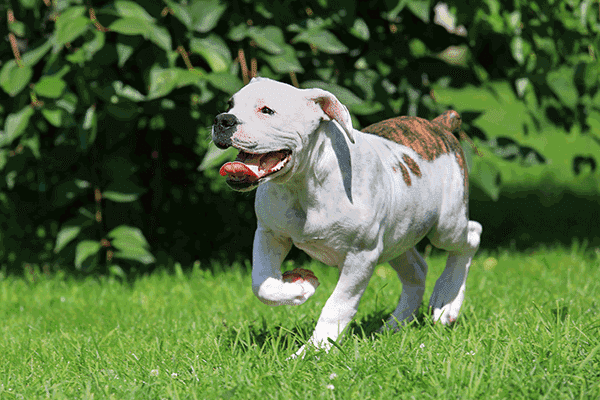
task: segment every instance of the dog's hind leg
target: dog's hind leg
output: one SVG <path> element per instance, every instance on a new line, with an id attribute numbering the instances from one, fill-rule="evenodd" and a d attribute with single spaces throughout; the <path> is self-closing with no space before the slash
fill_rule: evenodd
<path id="1" fill-rule="evenodd" d="M 396 329 L 398 324 L 403 325 L 411 321 L 414 317 L 414 313 L 421 304 L 425 287 L 425 283 L 428 267 L 425 261 L 414 247 L 413 247 L 400 256 L 394 259 L 389 262 L 397 273 L 399 278 L 402 283 L 402 293 L 397 307 L 387 322 L 382 329 Z"/>
<path id="2" fill-rule="evenodd" d="M 432 239 L 432 243 L 438 247 L 450 250 L 445 269 L 440 277 L 436 282 L 430 301 L 429 306 L 433 313 L 433 318 L 435 322 L 439 321 L 443 324 L 453 323 L 457 318 L 464 298 L 466 281 L 472 259 L 479 246 L 482 227 L 477 221 L 468 221 L 467 225 L 459 239 L 453 240 L 453 244 L 441 243 L 436 243 L 436 239 Z"/>

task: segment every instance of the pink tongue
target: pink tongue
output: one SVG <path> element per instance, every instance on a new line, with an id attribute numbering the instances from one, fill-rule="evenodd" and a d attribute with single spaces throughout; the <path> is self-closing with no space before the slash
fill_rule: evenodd
<path id="1" fill-rule="evenodd" d="M 248 175 L 252 177 L 258 178 L 258 175 L 253 171 L 244 163 L 237 161 L 232 162 L 228 162 L 222 166 L 219 172 L 221 176 L 231 175 L 242 176 Z"/>

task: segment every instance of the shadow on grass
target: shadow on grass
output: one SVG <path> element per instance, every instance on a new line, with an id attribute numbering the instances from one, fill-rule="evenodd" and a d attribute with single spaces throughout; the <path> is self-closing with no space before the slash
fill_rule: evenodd
<path id="1" fill-rule="evenodd" d="M 317 321 L 299 321 L 292 327 L 280 325 L 274 326 L 270 325 L 266 319 L 262 318 L 242 327 L 228 327 L 224 335 L 226 346 L 246 352 L 266 347 L 274 347 L 282 351 L 287 352 L 298 348 L 309 340 Z M 381 308 L 357 320 L 353 320 L 348 327 L 344 337 L 356 336 L 372 340 L 380 340 L 379 331 L 392 313 Z M 421 329 L 431 323 L 431 317 L 426 308 L 422 306 L 417 312 L 413 321 L 407 325 L 397 330 L 399 331 L 406 329 Z"/>

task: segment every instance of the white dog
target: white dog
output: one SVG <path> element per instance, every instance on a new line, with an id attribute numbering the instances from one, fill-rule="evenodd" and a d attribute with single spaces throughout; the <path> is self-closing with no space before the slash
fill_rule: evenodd
<path id="1" fill-rule="evenodd" d="M 402 284 L 402 293 L 398 305 L 386 325 L 395 328 L 399 322 L 408 322 L 421 303 L 425 287 L 427 265 L 414 246 L 426 235 L 436 247 L 450 251 L 446 266 L 436 284 L 429 303 L 434 320 L 446 324 L 456 320 L 464 298 L 465 284 L 471 261 L 479 245 L 482 226 L 468 218 L 468 180 L 465 159 L 459 143 L 450 132 L 460 130 L 460 116 L 454 111 L 448 111 L 432 121 L 414 117 L 399 117 L 371 125 L 362 132 L 353 129 L 350 114 L 334 95 L 321 89 L 301 89 L 265 78 L 255 78 L 230 99 L 228 110 L 215 118 L 212 134 L 214 143 L 221 148 L 234 147 L 240 151 L 236 161 L 225 164 L 220 171 L 234 190 L 247 191 L 258 187 L 255 204 L 258 223 L 253 246 L 253 291 L 262 302 L 271 305 L 300 305 L 314 294 L 318 281 L 308 270 L 298 270 L 282 275 L 280 266 L 293 244 L 321 262 L 340 268 L 339 282 L 324 307 L 309 344 L 328 350 L 354 316 L 360 300 L 377 264 L 388 262 L 395 269 Z M 303 354 L 304 346 L 296 353 Z"/>

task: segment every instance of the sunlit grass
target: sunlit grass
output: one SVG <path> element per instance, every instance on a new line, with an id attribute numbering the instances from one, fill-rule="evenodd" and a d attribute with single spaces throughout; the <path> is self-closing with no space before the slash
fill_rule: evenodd
<path id="1" fill-rule="evenodd" d="M 581 250 L 577 248 L 541 250 L 531 253 L 480 253 L 474 261 L 468 281 L 467 295 L 458 323 L 451 328 L 431 324 L 424 305 L 416 321 L 398 333 L 373 334 L 393 309 L 402 288 L 391 267 L 379 266 L 365 294 L 357 316 L 340 346 L 329 354 L 311 354 L 303 360 L 285 360 L 309 336 L 322 307 L 336 284 L 337 270 L 315 263 L 308 265 L 322 282 L 314 297 L 301 307 L 265 307 L 253 296 L 247 266 L 219 267 L 215 273 L 196 268 L 187 273 L 161 271 L 126 284 L 115 277 L 75 279 L 57 275 L 32 274 L 23 278 L 1 277 L 0 285 L 0 399 L 74 399 L 249 398 L 307 399 L 469 398 L 502 399 L 527 398 L 600 398 L 600 257 L 595 249 Z M 430 268 L 425 305 L 445 261 L 441 256 L 428 257 Z"/>

